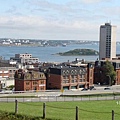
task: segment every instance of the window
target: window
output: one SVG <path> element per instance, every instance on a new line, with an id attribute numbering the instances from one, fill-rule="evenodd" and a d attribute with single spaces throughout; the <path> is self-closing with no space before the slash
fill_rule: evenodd
<path id="1" fill-rule="evenodd" d="M 74 80 L 71 80 L 72 83 L 74 83 Z"/>
<path id="2" fill-rule="evenodd" d="M 68 81 L 70 80 L 63 80 L 62 83 L 66 83 L 65 84 L 70 82 Z"/>
<path id="3" fill-rule="evenodd" d="M 9 70 L 10 73 L 12 73 L 12 70 Z"/>
<path id="4" fill-rule="evenodd" d="M 26 82 L 26 85 L 29 85 L 29 82 Z"/>
<path id="5" fill-rule="evenodd" d="M 40 87 L 40 90 L 44 90 L 44 87 Z"/>
<path id="6" fill-rule="evenodd" d="M 41 81 L 41 84 L 44 84 L 44 81 Z"/>
<path id="7" fill-rule="evenodd" d="M 40 78 L 43 77 L 44 77 L 43 74 L 40 74 Z"/>
<path id="8" fill-rule="evenodd" d="M 85 82 L 85 79 L 80 79 L 79 82 Z"/>
<path id="9" fill-rule="evenodd" d="M 80 78 L 85 78 L 85 75 L 80 75 Z"/>
<path id="10" fill-rule="evenodd" d="M 81 73 L 81 68 L 79 71 L 80 75 Z"/>
<path id="11" fill-rule="evenodd" d="M 73 75 L 70 76 L 74 79 L 77 79 L 77 76 Z"/>
<path id="12" fill-rule="evenodd" d="M 37 85 L 38 83 L 39 82 L 35 81 L 34 80 L 33 85 Z"/>
<path id="13" fill-rule="evenodd" d="M 69 76 L 63 76 L 63 79 L 69 79 Z"/>
<path id="14" fill-rule="evenodd" d="M 72 83 L 76 83 L 78 81 L 76 79 L 72 79 L 71 81 Z"/>

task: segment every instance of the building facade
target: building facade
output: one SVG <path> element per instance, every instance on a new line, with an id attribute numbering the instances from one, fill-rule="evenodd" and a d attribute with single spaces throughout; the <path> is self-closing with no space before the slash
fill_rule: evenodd
<path id="1" fill-rule="evenodd" d="M 17 61 L 19 63 L 23 63 L 21 64 L 26 63 L 30 64 L 33 63 L 38 63 L 39 62 L 39 58 L 33 57 L 32 58 L 32 54 L 24 53 L 26 54 L 15 54 L 15 57 L 11 57 L 10 60 Z"/>
<path id="2" fill-rule="evenodd" d="M 34 71 L 28 71 L 30 70 L 25 71 L 21 69 L 19 69 L 19 70 L 15 72 L 15 91 L 31 91 L 29 90 L 37 91 L 42 90 L 40 91 L 45 90 L 46 90 L 46 78 L 44 74 L 45 73 Z"/>
<path id="3" fill-rule="evenodd" d="M 15 67 L 0 67 L 0 79 L 2 88 L 5 88 L 11 85 L 14 85 L 14 77 L 15 71 L 18 69 Z"/>
<path id="4" fill-rule="evenodd" d="M 56 67 L 51 67 L 48 69 L 47 84 L 47 88 L 50 89 L 62 89 L 60 90 L 64 89 L 65 90 L 76 89 L 89 88 L 93 86 L 93 66 L 81 67 L 64 66 L 56 66 L 58 67 L 54 66 Z"/>
<path id="5" fill-rule="evenodd" d="M 109 23 L 105 23 L 105 25 L 101 25 L 100 28 L 100 33 L 99 48 L 99 60 L 101 60 L 105 58 L 110 58 L 108 59 L 116 58 L 116 26 L 113 26 Z"/>
<path id="6" fill-rule="evenodd" d="M 99 83 L 103 85 L 103 84 L 110 85 L 110 80 L 111 80 L 110 76 L 106 76 L 102 71 L 103 71 L 103 67 L 102 67 L 106 62 L 106 60 L 102 60 L 100 61 L 95 61 L 94 74 L 94 84 L 98 84 Z M 117 60 L 109 60 L 109 62 L 113 65 L 114 69 L 114 70 L 116 73 L 116 79 L 114 81 L 115 86 L 116 85 L 120 85 L 120 60 L 119 59 Z"/>

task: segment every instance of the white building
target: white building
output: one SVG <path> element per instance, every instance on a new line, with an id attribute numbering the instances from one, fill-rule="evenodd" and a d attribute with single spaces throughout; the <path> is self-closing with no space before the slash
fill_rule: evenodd
<path id="1" fill-rule="evenodd" d="M 26 54 L 15 54 L 15 57 L 11 57 L 10 60 L 13 60 L 18 62 L 19 63 L 23 63 L 21 64 L 26 63 L 38 63 L 39 62 L 39 58 L 33 57 L 32 58 L 32 54 L 24 53 Z"/>
<path id="2" fill-rule="evenodd" d="M 99 59 L 102 60 L 104 58 L 110 58 L 108 59 L 116 58 L 116 26 L 113 26 L 109 23 L 105 23 L 105 25 L 101 25 L 100 28 L 100 34 L 99 49 Z"/>
<path id="3" fill-rule="evenodd" d="M 7 86 L 14 85 L 14 75 L 16 70 L 19 70 L 15 67 L 0 67 L 0 83 L 2 84 L 2 88 L 6 88 Z"/>

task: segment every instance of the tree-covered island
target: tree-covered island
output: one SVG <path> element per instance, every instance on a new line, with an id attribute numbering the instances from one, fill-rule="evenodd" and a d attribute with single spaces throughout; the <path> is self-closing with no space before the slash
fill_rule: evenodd
<path id="1" fill-rule="evenodd" d="M 86 55 L 98 55 L 100 53 L 98 51 L 91 49 L 76 49 L 72 50 L 69 50 L 71 51 L 57 53 L 57 55 L 66 56 L 73 56 Z"/>

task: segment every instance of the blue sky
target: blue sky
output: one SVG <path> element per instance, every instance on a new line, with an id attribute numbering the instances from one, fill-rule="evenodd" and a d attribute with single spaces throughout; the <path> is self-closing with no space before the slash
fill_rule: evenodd
<path id="1" fill-rule="evenodd" d="M 55 39 L 62 40 L 95 40 L 99 41 L 99 27 L 106 22 L 111 22 L 112 25 L 116 25 L 117 27 L 117 41 L 120 41 L 120 1 L 118 0 L 0 0 L 0 38 L 6 37 L 11 38 L 23 38 L 40 39 L 57 40 Z"/>

